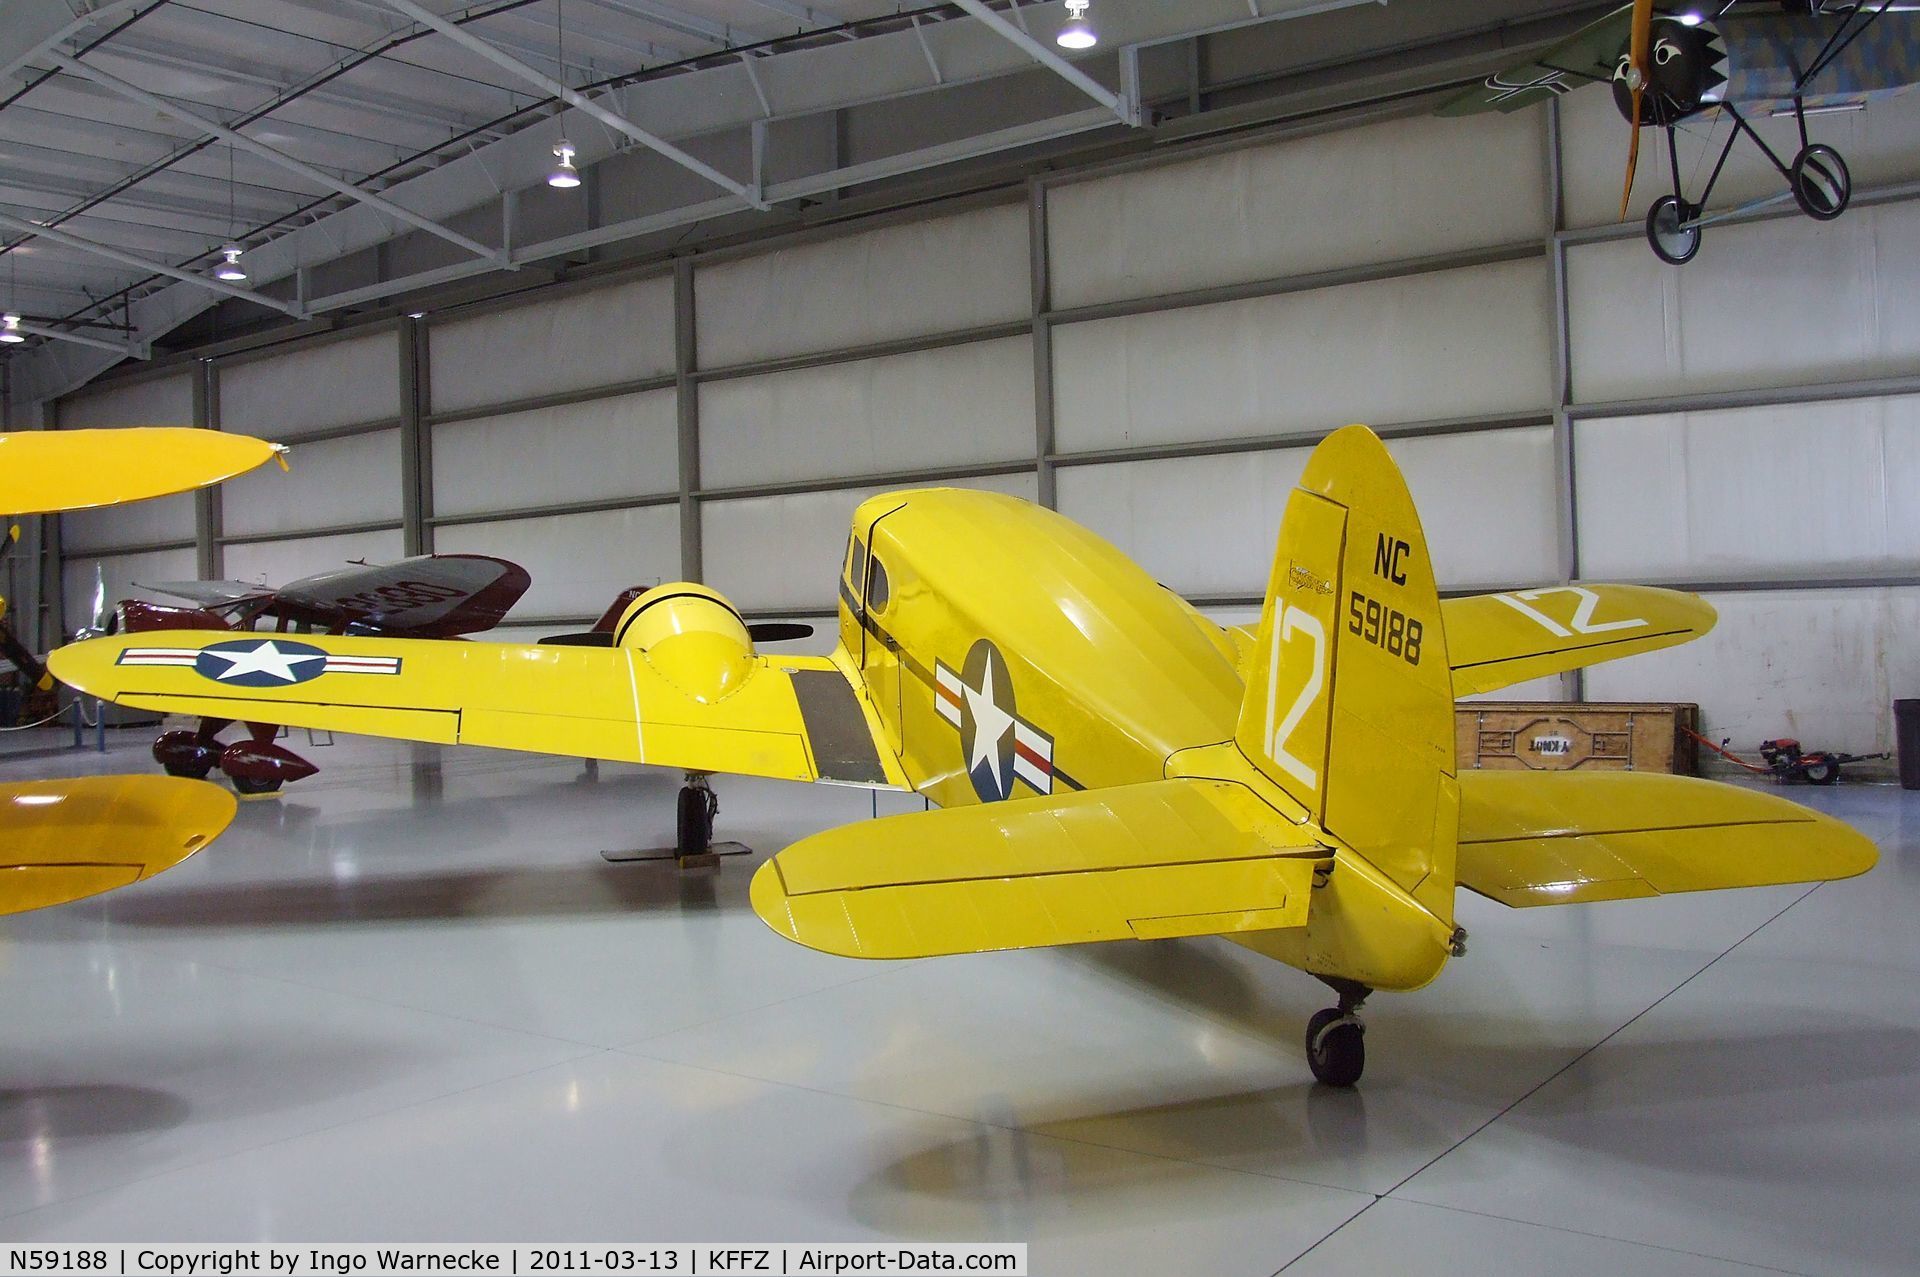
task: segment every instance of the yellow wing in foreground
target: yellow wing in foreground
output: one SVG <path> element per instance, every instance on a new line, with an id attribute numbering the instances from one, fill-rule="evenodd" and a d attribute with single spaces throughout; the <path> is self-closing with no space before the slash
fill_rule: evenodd
<path id="1" fill-rule="evenodd" d="M 1840 879 L 1867 872 L 1878 860 L 1874 842 L 1841 822 L 1781 798 L 1718 782 L 1656 774 L 1492 772 L 1462 772 L 1458 874 L 1462 886 L 1514 907 L 1639 898 L 1680 892 Z"/>
<path id="2" fill-rule="evenodd" d="M 185 492 L 241 474 L 266 462 L 280 451 L 278 445 L 248 436 L 186 427 L 135 428 L 0 433 L 0 512 L 20 515 L 84 509 Z"/>
<path id="3" fill-rule="evenodd" d="M 1707 633 L 1717 620 L 1713 607 L 1698 596 L 1654 587 L 1594 584 L 1455 598 L 1443 601 L 1442 610 L 1456 698 L 1495 690 L 1521 682 L 1684 643 Z"/>
<path id="4" fill-rule="evenodd" d="M 1332 854 L 1239 785 L 1199 780 L 1170 780 L 1055 797 L 909 814 L 839 828 L 802 840 L 760 867 L 751 886 L 752 907 L 775 931 L 810 948 L 849 957 L 895 959 L 1115 940 L 1240 933 L 1305 925 L 1315 873 L 1329 866 Z"/>
<path id="5" fill-rule="evenodd" d="M 206 845 L 230 823 L 237 808 L 232 794 L 203 782 L 149 776 L 112 776 L 17 783 L 0 786 L 0 913 L 14 913 L 56 905 L 120 887 L 171 867 Z"/>
<path id="6" fill-rule="evenodd" d="M 56 650 L 47 662 L 57 679 L 90 695 L 160 712 L 250 720 L 436 743 L 482 746 L 659 765 L 685 770 L 876 786 L 905 785 L 896 759 L 876 746 L 873 725 L 848 676 L 826 658 L 753 657 L 744 676 L 710 700 L 689 693 L 634 648 L 596 648 L 232 632 L 160 631 L 91 640 Z"/>

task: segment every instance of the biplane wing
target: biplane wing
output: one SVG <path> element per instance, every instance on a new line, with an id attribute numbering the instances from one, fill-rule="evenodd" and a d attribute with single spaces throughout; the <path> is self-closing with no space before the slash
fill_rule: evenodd
<path id="1" fill-rule="evenodd" d="M 1446 103 L 1437 113 L 1444 116 L 1466 116 L 1490 111 L 1513 112 L 1556 98 L 1589 83 L 1611 81 L 1617 62 L 1632 33 L 1633 4 L 1626 4 L 1529 60 L 1491 75 L 1487 80 Z"/>
<path id="2" fill-rule="evenodd" d="M 1462 886 L 1509 906 L 1522 907 L 1639 898 L 1682 892 L 1842 879 L 1867 872 L 1878 860 L 1874 842 L 1837 820 L 1781 798 L 1718 782 L 1660 774 L 1463 771 L 1459 776 L 1461 806 L 1457 874 Z"/>
<path id="3" fill-rule="evenodd" d="M 0 914 L 20 912 L 64 903 L 123 886 L 170 868 L 206 845 L 230 823 L 238 806 L 234 797 L 223 789 L 197 781 L 151 776 L 110 776 L 25 782 L 0 786 Z"/>
<path id="4" fill-rule="evenodd" d="M 1239 784 L 1177 779 L 1028 800 L 912 813 L 831 829 L 788 847 L 757 870 L 750 890 L 754 910 L 781 934 L 810 948 L 852 958 L 897 959 L 1126 939 L 1151 939 L 1275 930 L 1305 925 L 1315 874 L 1327 871 L 1333 853 Z"/>
<path id="5" fill-rule="evenodd" d="M 182 630 L 109 636 L 59 648 L 48 660 L 56 678 L 91 695 L 158 712 L 281 724 L 446 744 L 473 745 L 666 766 L 691 771 L 890 787 L 906 783 L 893 756 L 876 744 L 877 732 L 852 679 L 828 658 L 751 657 L 724 691 L 702 696 L 665 675 L 641 650 L 429 640 Z"/>
<path id="6" fill-rule="evenodd" d="M 279 445 L 249 436 L 183 427 L 135 427 L 111 429 L 0 433 L 0 512 L 19 515 L 87 509 L 185 492 L 247 472 L 284 451 Z"/>
<path id="7" fill-rule="evenodd" d="M 1444 599 L 1441 603 L 1455 698 L 1486 693 L 1526 681 L 1685 643 L 1712 630 L 1717 618 L 1712 606 L 1698 596 L 1655 587 L 1591 584 Z M 1256 626 L 1241 626 L 1228 631 L 1244 657 L 1254 642 Z"/>
<path id="8" fill-rule="evenodd" d="M 133 583 L 137 588 L 182 599 L 202 607 L 221 607 L 270 597 L 272 591 L 262 584 L 228 580 L 196 580 L 146 584 L 139 582 Z"/>

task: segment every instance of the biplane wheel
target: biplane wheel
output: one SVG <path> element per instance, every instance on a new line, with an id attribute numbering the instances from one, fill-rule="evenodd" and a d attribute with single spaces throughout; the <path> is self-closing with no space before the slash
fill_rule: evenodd
<path id="1" fill-rule="evenodd" d="M 259 779 L 242 776 L 232 776 L 231 781 L 236 791 L 242 794 L 255 795 L 271 793 L 279 790 L 283 782 L 280 778 Z"/>
<path id="2" fill-rule="evenodd" d="M 1338 1008 L 1328 1008 L 1316 1013 L 1309 1021 L 1306 1032 L 1306 1057 L 1317 1081 L 1332 1087 L 1349 1088 L 1357 1083 L 1364 1069 L 1364 1027 L 1351 1012 Z"/>
<path id="3" fill-rule="evenodd" d="M 1831 786 L 1838 780 L 1840 772 L 1840 764 L 1831 760 L 1806 765 L 1802 773 L 1807 783 L 1819 786 Z"/>
<path id="4" fill-rule="evenodd" d="M 162 764 L 165 772 L 171 776 L 199 780 L 204 780 L 210 775 L 213 764 L 211 758 L 199 764 L 167 762 Z"/>
<path id="5" fill-rule="evenodd" d="M 1803 148 L 1794 159 L 1789 172 L 1791 190 L 1797 204 L 1807 216 L 1819 221 L 1831 221 L 1842 215 L 1850 204 L 1852 188 L 1850 171 L 1841 155 L 1832 146 L 1816 143 Z"/>
<path id="6" fill-rule="evenodd" d="M 1666 263 L 1677 266 L 1690 262 L 1699 250 L 1702 237 L 1700 227 L 1683 225 L 1698 216 L 1698 210 L 1673 195 L 1665 195 L 1656 200 L 1649 210 L 1646 225 L 1647 239 L 1655 254 Z"/>
<path id="7" fill-rule="evenodd" d="M 677 834 L 676 849 L 678 856 L 685 857 L 706 854 L 710 848 L 714 818 L 717 808 L 717 801 L 711 791 L 702 787 L 686 786 L 679 791 L 677 810 Z"/>

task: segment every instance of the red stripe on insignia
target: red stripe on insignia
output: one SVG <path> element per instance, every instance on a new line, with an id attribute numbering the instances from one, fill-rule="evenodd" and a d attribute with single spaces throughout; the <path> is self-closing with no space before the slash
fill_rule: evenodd
<path id="1" fill-rule="evenodd" d="M 962 699 L 960 695 L 949 688 L 944 684 L 939 684 L 936 689 L 939 696 L 958 708 L 962 705 Z"/>
<path id="2" fill-rule="evenodd" d="M 1015 748 L 1018 755 L 1025 759 L 1045 774 L 1051 775 L 1052 769 L 1051 760 L 1037 753 L 1025 744 L 1016 741 Z"/>

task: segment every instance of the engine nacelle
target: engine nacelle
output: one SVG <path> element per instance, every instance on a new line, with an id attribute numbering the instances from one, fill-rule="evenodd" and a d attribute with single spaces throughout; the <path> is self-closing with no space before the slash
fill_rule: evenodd
<path id="1" fill-rule="evenodd" d="M 723 700 L 741 687 L 755 669 L 756 652 L 746 623 L 725 597 L 703 585 L 682 582 L 659 585 L 643 594 L 626 609 L 614 631 L 614 646 L 637 650 L 656 672 L 693 700 L 709 704 Z"/>

